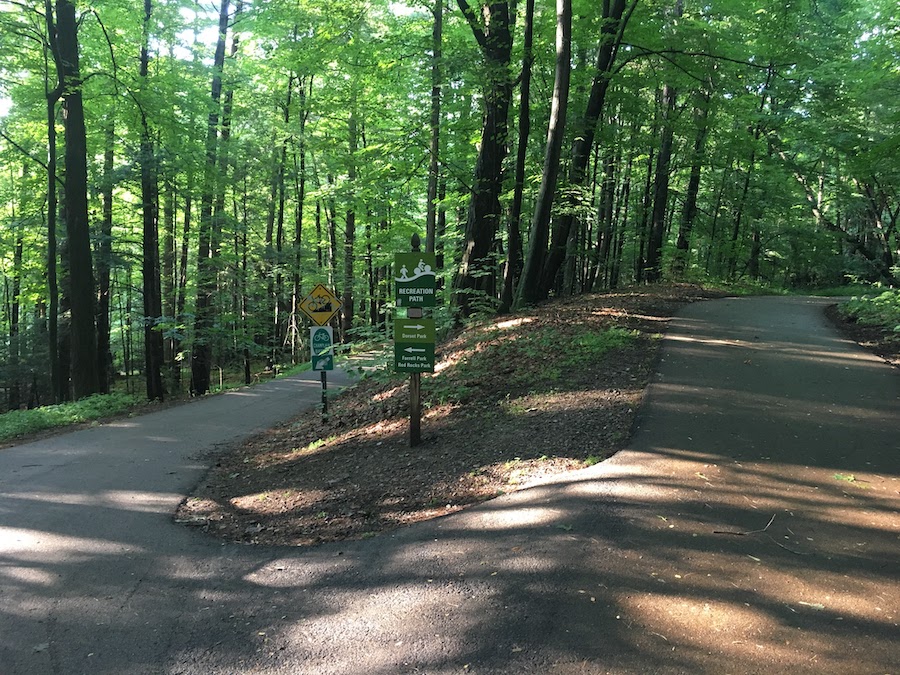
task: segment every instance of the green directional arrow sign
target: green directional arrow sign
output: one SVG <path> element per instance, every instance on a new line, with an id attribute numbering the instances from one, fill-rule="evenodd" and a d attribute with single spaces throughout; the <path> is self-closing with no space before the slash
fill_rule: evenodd
<path id="1" fill-rule="evenodd" d="M 396 319 L 394 326 L 394 338 L 396 342 L 409 343 L 435 343 L 435 323 L 433 319 L 419 318 L 417 319 Z"/>
<path id="2" fill-rule="evenodd" d="M 394 325 L 394 361 L 395 371 L 408 373 L 423 372 L 433 372 L 435 361 L 435 325 L 433 319 L 396 319 Z"/>

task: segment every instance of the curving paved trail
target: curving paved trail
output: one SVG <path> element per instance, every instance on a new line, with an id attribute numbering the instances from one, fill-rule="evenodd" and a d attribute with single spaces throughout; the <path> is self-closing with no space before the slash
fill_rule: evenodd
<path id="1" fill-rule="evenodd" d="M 899 673 L 900 624 L 900 380 L 896 371 L 836 336 L 820 315 L 824 301 L 798 298 L 722 299 L 688 306 L 674 323 L 665 341 L 663 360 L 629 448 L 609 461 L 443 519 L 368 540 L 305 550 L 227 546 L 172 524 L 169 513 L 202 472 L 209 449 L 248 433 L 238 426 L 260 428 L 295 413 L 303 392 L 314 402 L 317 385 L 288 380 L 264 386 L 289 389 L 288 407 L 278 409 L 263 387 L 0 452 L 0 674 L 189 674 L 230 673 L 380 675 L 399 673 Z"/>

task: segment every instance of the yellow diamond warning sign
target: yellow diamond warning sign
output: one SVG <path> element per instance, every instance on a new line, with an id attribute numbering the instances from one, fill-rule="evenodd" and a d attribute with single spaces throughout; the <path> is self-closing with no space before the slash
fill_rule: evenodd
<path id="1" fill-rule="evenodd" d="M 320 326 L 328 323 L 331 319 L 339 310 L 341 306 L 341 301 L 329 290 L 321 284 L 318 284 L 300 304 L 300 309 L 315 323 Z"/>

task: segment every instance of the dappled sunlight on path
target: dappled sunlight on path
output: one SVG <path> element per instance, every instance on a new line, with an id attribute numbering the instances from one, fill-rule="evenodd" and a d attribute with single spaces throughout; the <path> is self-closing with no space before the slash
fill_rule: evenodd
<path id="1" fill-rule="evenodd" d="M 900 474 L 898 384 L 896 372 L 842 343 L 821 325 L 818 303 L 794 298 L 721 301 L 692 306 L 675 324 L 630 448 L 589 469 L 550 478 L 478 507 L 367 540 L 330 544 L 311 549 L 263 548 L 224 544 L 172 525 L 167 514 L 186 479 L 162 481 L 172 467 L 137 464 L 130 487 L 105 478 L 99 487 L 77 489 L 67 482 L 52 489 L 43 468 L 20 470 L 33 481 L 0 485 L 0 663 L 12 673 L 170 674 L 253 673 L 328 675 L 587 673 L 800 673 L 831 674 L 900 672 L 896 641 L 900 631 Z M 147 438 L 173 433 L 145 428 Z M 175 465 L 194 466 L 182 456 Z"/>

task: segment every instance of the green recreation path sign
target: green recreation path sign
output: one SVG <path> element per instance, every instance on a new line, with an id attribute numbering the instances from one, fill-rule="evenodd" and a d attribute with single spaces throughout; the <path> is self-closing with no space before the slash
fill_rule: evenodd
<path id="1" fill-rule="evenodd" d="M 436 306 L 436 257 L 434 253 L 413 252 L 395 254 L 394 273 L 396 306 L 406 308 L 431 307 Z"/>
<path id="2" fill-rule="evenodd" d="M 435 323 L 433 319 L 419 318 L 394 319 L 394 361 L 395 371 L 411 373 L 433 372 L 435 363 Z"/>

